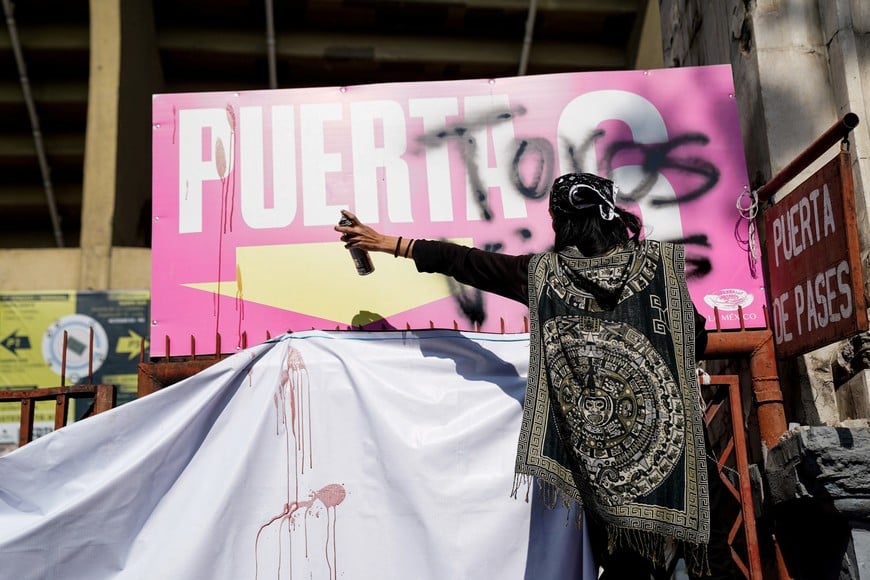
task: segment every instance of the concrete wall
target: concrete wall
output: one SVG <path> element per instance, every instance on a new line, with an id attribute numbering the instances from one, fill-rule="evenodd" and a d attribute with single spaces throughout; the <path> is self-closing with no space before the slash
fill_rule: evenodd
<path id="1" fill-rule="evenodd" d="M 870 137 L 866 103 L 870 93 L 870 4 L 863 0 L 725 0 L 713 3 L 702 0 L 660 0 L 664 62 L 670 66 L 732 63 L 750 181 L 755 188 L 764 184 L 848 111 L 858 114 L 862 121 L 851 136 L 858 217 L 866 294 L 870 294 L 870 224 L 867 213 L 870 178 Z M 844 345 L 836 344 L 780 366 L 780 371 L 791 420 L 807 424 L 835 424 L 843 418 L 837 405 L 832 363 L 843 354 Z M 839 151 L 836 146 L 779 191 L 777 200 Z"/>
<path id="2" fill-rule="evenodd" d="M 151 251 L 146 248 L 127 248 L 113 247 L 101 262 L 100 267 L 106 270 L 98 276 L 106 283 L 97 287 L 88 285 L 82 277 L 82 262 L 83 248 L 52 249 L 17 249 L 0 251 L 0 291 L 96 290 L 149 289 L 151 274 Z"/>
<path id="3" fill-rule="evenodd" d="M 863 268 L 865 276 L 865 294 L 870 295 L 870 216 L 867 211 L 870 206 L 870 106 L 870 17 L 870 4 L 865 0 L 820 0 L 823 34 L 828 50 L 835 106 L 839 116 L 852 111 L 862 118 L 861 124 L 852 134 L 857 213 L 858 223 L 864 227 L 860 229 Z"/>

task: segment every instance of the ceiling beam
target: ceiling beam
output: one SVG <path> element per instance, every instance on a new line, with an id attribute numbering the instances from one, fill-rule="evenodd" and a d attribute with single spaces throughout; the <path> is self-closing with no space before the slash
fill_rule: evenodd
<path id="1" fill-rule="evenodd" d="M 49 83 L 31 84 L 31 92 L 36 100 L 44 104 L 58 104 L 83 103 L 87 101 L 88 93 L 87 83 L 83 81 L 69 82 L 53 81 Z M 24 104 L 22 88 L 20 83 L 8 82 L 0 82 L 0 105 L 19 104 Z"/>
<path id="2" fill-rule="evenodd" d="M 90 47 L 88 24 L 64 25 L 29 25 L 23 26 L 19 25 L 19 38 L 22 46 L 25 50 L 78 51 L 89 51 Z M 12 50 L 11 39 L 4 26 L 0 31 L 0 51 Z"/>
<path id="3" fill-rule="evenodd" d="M 84 137 L 81 133 L 67 134 L 43 135 L 43 139 L 50 164 L 52 157 L 80 157 L 84 155 Z M 13 158 L 26 158 L 34 164 L 37 163 L 33 136 L 29 134 L 12 135 L 6 134 L 0 134 L 0 165 L 4 159 Z"/>
<path id="4" fill-rule="evenodd" d="M 337 54 L 373 54 L 375 60 L 386 62 L 463 62 L 506 64 L 518 62 L 522 38 L 512 41 L 483 39 L 409 36 L 393 36 L 374 34 L 299 32 L 278 34 L 277 41 L 279 56 L 286 58 L 322 58 Z M 184 50 L 196 53 L 233 54 L 265 54 L 265 42 L 262 34 L 257 31 L 202 29 L 164 29 L 157 30 L 159 48 L 170 50 Z M 628 66 L 624 49 L 593 43 L 539 40 L 532 45 L 531 63 L 541 62 L 553 66 L 579 66 L 600 69 L 622 69 Z M 22 44 L 28 51 L 90 51 L 87 26 L 47 26 L 29 27 L 21 33 Z M 602 13 L 637 12 L 638 0 L 621 0 L 613 7 L 587 10 Z M 0 51 L 12 50 L 8 34 L 0 33 Z M 576 4 L 592 7 L 597 6 L 597 0 Z M 575 3 L 566 3 L 559 10 L 575 7 Z M 473 5 L 488 4 L 490 0 L 477 0 Z M 517 1 L 504 3 L 508 5 L 527 3 Z M 588 11 L 578 7 L 576 13 Z M 548 3 L 556 7 L 556 0 Z"/>
<path id="5" fill-rule="evenodd" d="M 20 185 L 7 185 L 0 189 L 0 213 L 10 208 L 40 208 L 43 212 L 47 210 L 47 205 L 44 188 L 36 184 L 22 184 Z M 82 201 L 81 185 L 58 185 L 53 188 L 58 207 L 71 208 L 81 207 Z"/>
<path id="6" fill-rule="evenodd" d="M 522 39 L 514 41 L 479 39 L 361 34 L 299 32 L 279 34 L 276 40 L 278 59 L 338 59 L 398 63 L 471 63 L 501 65 L 515 64 L 519 61 Z M 177 29 L 158 32 L 158 47 L 163 51 L 211 54 L 217 59 L 222 55 L 265 56 L 265 43 L 261 34 L 227 30 Z M 529 65 L 568 69 L 577 68 L 592 68 L 604 70 L 623 69 L 628 65 L 624 47 L 607 47 L 600 44 L 539 40 L 532 46 Z"/>
<path id="7" fill-rule="evenodd" d="M 608 14 L 627 14 L 639 12 L 639 0 L 537 0 L 537 11 L 551 11 L 581 13 Z M 403 5 L 439 5 L 467 9 L 496 9 L 501 10 L 524 11 L 528 10 L 530 0 L 401 0 Z M 341 8 L 346 0 L 315 0 L 317 5 L 331 5 L 336 8 Z M 379 2 L 371 2 L 372 7 Z"/>

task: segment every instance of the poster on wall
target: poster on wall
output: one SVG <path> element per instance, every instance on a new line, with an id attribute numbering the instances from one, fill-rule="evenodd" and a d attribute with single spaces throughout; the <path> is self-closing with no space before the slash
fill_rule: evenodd
<path id="1" fill-rule="evenodd" d="M 411 261 L 373 254 L 374 273 L 360 277 L 333 228 L 345 208 L 384 234 L 415 238 L 446 239 L 513 255 L 545 251 L 552 247 L 553 236 L 547 209 L 547 192 L 555 176 L 579 170 L 609 176 L 619 187 L 618 204 L 643 218 L 647 238 L 686 243 L 690 293 L 709 326 L 727 328 L 746 327 L 764 326 L 764 289 L 739 238 L 742 224 L 736 202 L 749 190 L 730 65 L 655 70 L 556 74 L 507 78 L 256 91 L 156 95 L 153 99 L 152 355 L 188 355 L 193 342 L 198 353 L 230 352 L 288 330 L 358 327 L 374 329 L 443 327 L 508 333 L 526 331 L 527 306 L 458 285 L 441 275 L 419 275 Z"/>
<path id="2" fill-rule="evenodd" d="M 86 384 L 91 371 L 93 384 L 112 384 L 116 386 L 117 403 L 121 404 L 135 398 L 137 385 L 137 367 L 142 347 L 148 348 L 148 329 L 150 294 L 147 290 L 132 291 L 95 291 L 13 292 L 0 293 L 0 390 L 60 386 L 65 362 L 64 381 L 66 385 Z M 18 442 L 20 407 L 17 403 L 0 403 L 0 446 Z M 54 401 L 37 403 L 35 415 L 34 437 L 42 435 L 54 428 Z M 70 404 L 72 421 L 86 409 Z M 67 338 L 66 353 L 63 348 L 64 332 Z"/>

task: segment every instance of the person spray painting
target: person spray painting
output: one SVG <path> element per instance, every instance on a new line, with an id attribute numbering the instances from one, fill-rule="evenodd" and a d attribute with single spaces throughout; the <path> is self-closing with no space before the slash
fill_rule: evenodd
<path id="1" fill-rule="evenodd" d="M 695 365 L 707 346 L 703 320 L 691 301 L 685 281 L 685 251 L 681 245 L 643 239 L 640 219 L 615 204 L 617 188 L 611 180 L 587 173 L 570 173 L 556 178 L 550 191 L 549 209 L 555 236 L 553 249 L 544 253 L 511 256 L 445 242 L 383 235 L 358 220 L 350 211 L 341 212 L 352 224 L 335 226 L 347 248 L 385 253 L 414 260 L 417 271 L 451 275 L 456 281 L 527 304 L 530 312 L 530 364 L 521 431 L 518 442 L 514 493 L 534 479 L 550 505 L 578 503 L 583 507 L 595 556 L 605 579 L 662 578 L 670 576 L 675 554 L 684 557 L 691 577 L 735 578 L 724 530 L 711 530 L 711 485 L 718 482 L 708 478 L 707 451 Z"/>

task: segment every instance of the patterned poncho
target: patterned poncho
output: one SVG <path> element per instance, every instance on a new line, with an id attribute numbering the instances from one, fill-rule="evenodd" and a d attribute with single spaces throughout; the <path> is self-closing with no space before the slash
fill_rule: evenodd
<path id="1" fill-rule="evenodd" d="M 577 501 L 606 527 L 611 545 L 624 542 L 654 560 L 662 560 L 669 540 L 676 540 L 689 549 L 702 548 L 709 541 L 710 517 L 703 427 L 695 370 L 695 312 L 685 284 L 683 246 L 647 240 L 629 244 L 603 256 L 585 258 L 575 248 L 533 256 L 529 269 L 529 293 L 531 348 L 529 375 L 516 467 L 519 477 L 535 476 L 554 501 L 560 491 L 564 502 Z M 611 294 L 606 309 L 592 295 Z"/>

